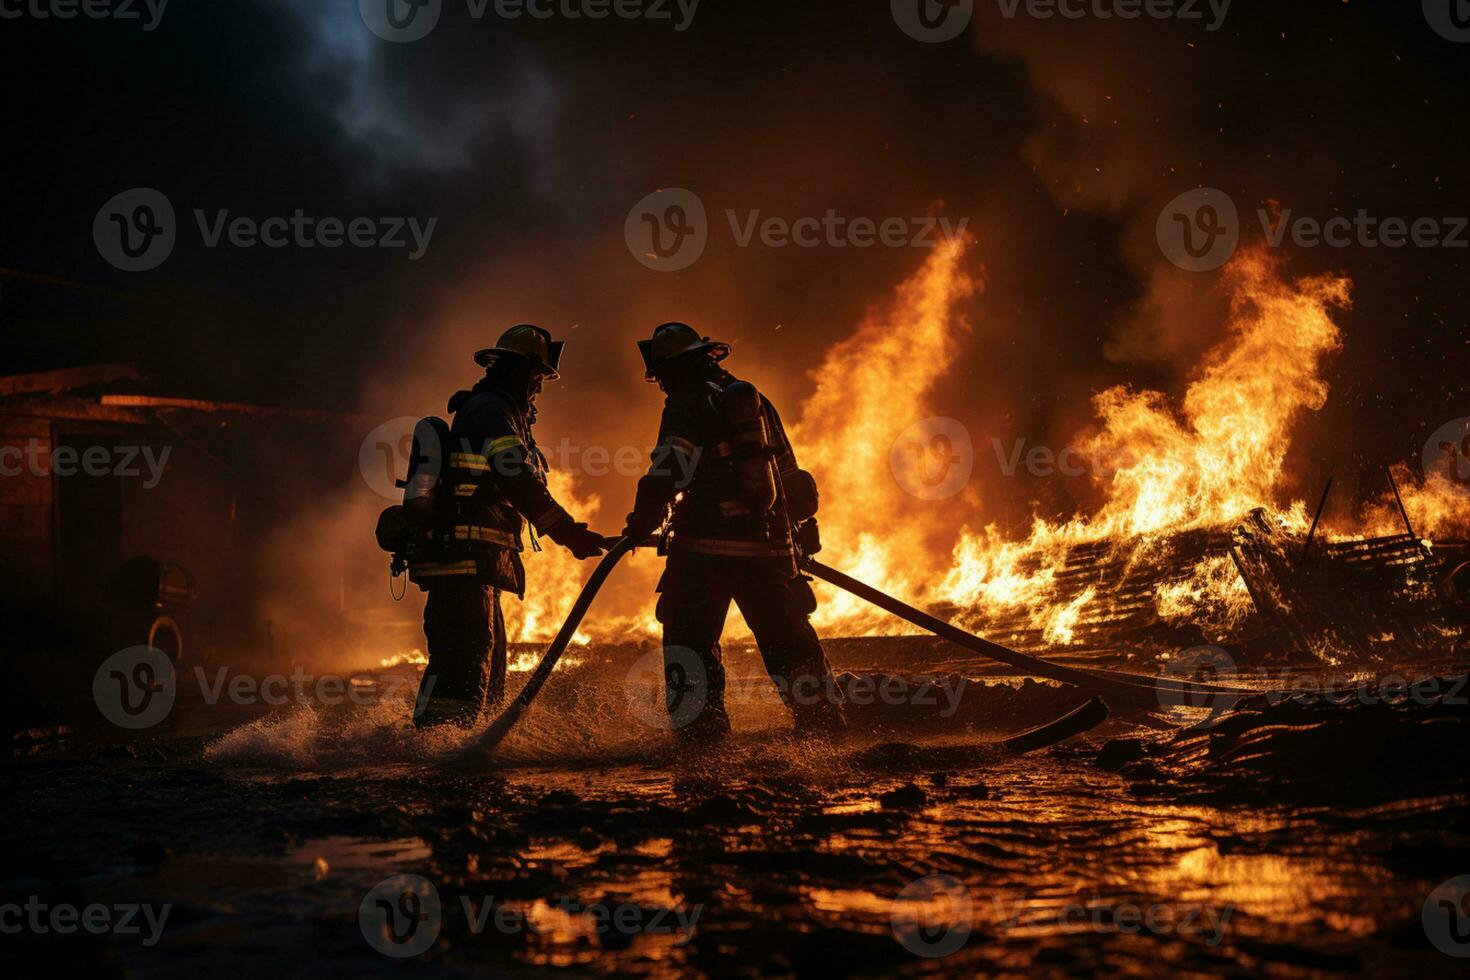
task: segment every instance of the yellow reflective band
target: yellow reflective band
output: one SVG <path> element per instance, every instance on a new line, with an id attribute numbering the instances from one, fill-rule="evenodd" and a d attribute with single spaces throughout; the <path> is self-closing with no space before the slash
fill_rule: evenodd
<path id="1" fill-rule="evenodd" d="M 455 494 L 462 497 L 473 496 L 478 489 L 478 485 L 472 483 L 468 484 L 458 484 L 455 489 Z"/>
<path id="2" fill-rule="evenodd" d="M 458 540 L 466 540 L 492 543 L 507 548 L 513 548 L 517 547 L 515 536 L 508 532 L 492 528 L 477 526 L 456 526 L 453 531 L 453 539 Z"/>
<path id="3" fill-rule="evenodd" d="M 490 465 L 484 457 L 477 454 L 461 453 L 455 453 L 450 455 L 450 463 L 452 467 L 474 472 L 486 473 L 490 471 Z"/>
<path id="4" fill-rule="evenodd" d="M 523 445 L 520 439 L 517 436 L 511 435 L 498 438 L 490 442 L 486 449 L 486 456 L 492 456 L 500 452 L 519 447 Z"/>
<path id="5" fill-rule="evenodd" d="M 691 456 L 695 454 L 698 447 L 692 441 L 679 437 L 670 437 L 668 441 L 669 448 L 686 456 Z"/>

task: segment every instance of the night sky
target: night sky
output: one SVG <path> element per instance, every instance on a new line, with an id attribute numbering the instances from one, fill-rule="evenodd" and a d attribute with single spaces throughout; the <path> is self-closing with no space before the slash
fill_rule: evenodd
<path id="1" fill-rule="evenodd" d="M 547 395 L 546 418 L 635 432 L 651 427 L 656 405 L 641 387 L 632 342 L 664 319 L 683 318 L 736 345 L 737 361 L 789 400 L 802 396 L 823 353 L 919 266 L 926 253 L 910 248 L 738 248 L 724 222 L 725 209 L 783 216 L 966 216 L 977 243 L 966 260 L 987 285 L 965 308 L 974 332 L 933 399 L 938 406 L 1004 438 L 1063 439 L 1086 419 L 1091 391 L 1123 380 L 1177 394 L 1221 329 L 1214 276 L 1169 267 L 1152 236 L 1162 204 L 1199 185 L 1226 189 L 1246 216 L 1244 238 L 1260 238 L 1255 209 L 1276 206 L 1321 219 L 1358 211 L 1409 219 L 1469 215 L 1470 48 L 1437 35 L 1417 3 L 1238 0 L 1215 32 L 1202 21 L 1003 18 L 998 0 L 979 0 L 969 33 L 945 44 L 920 43 L 900 30 L 887 3 L 704 0 L 685 31 L 673 20 L 472 19 L 463 0 L 446 0 L 437 28 L 422 41 L 392 45 L 367 31 L 355 0 L 173 0 L 153 31 L 134 20 L 1 19 L 5 183 L 0 199 L 0 266 L 91 288 L 0 278 L 5 372 L 130 359 L 160 371 L 180 393 L 398 414 L 442 410 L 440 396 L 473 379 L 472 348 L 522 318 L 571 336 L 563 385 Z M 1299 427 L 1292 463 L 1306 496 L 1329 470 L 1368 493 L 1386 462 L 1416 458 L 1429 431 L 1467 411 L 1467 248 L 1287 248 L 1280 250 L 1288 275 L 1341 271 L 1355 282 L 1343 351 L 1328 361 L 1329 406 Z M 438 219 L 427 253 L 415 261 L 402 248 L 206 248 L 191 212 L 232 215 Z M 662 186 L 695 189 L 711 213 L 710 246 L 697 264 L 677 274 L 644 269 L 624 245 L 624 218 L 638 199 Z M 93 221 L 105 201 L 135 186 L 160 189 L 179 213 L 177 247 L 158 269 L 132 274 L 108 265 L 93 242 Z"/>

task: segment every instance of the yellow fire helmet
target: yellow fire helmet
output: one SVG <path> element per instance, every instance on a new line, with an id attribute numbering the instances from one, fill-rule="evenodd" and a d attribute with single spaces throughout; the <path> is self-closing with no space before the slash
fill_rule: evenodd
<path id="1" fill-rule="evenodd" d="M 559 378 L 559 364 L 565 342 L 552 340 L 551 334 L 543 328 L 529 324 L 522 324 L 511 327 L 499 339 L 495 347 L 479 351 L 475 355 L 475 362 L 485 368 L 497 357 L 503 355 L 514 355 L 530 359 L 537 370 L 551 380 Z"/>

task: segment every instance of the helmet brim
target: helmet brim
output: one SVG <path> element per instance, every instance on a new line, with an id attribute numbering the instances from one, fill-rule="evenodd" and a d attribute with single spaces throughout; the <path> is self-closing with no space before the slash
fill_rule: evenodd
<path id="1" fill-rule="evenodd" d="M 530 360 L 537 371 L 549 380 L 556 380 L 560 377 L 559 364 L 566 341 L 554 341 L 549 344 L 550 364 L 543 360 L 538 356 L 523 351 L 497 347 L 480 350 L 474 356 L 475 362 L 482 367 L 487 367 L 497 358 L 503 356 L 511 356 L 524 358 Z"/>
<path id="2" fill-rule="evenodd" d="M 731 353 L 730 345 L 717 341 L 703 340 L 662 360 L 656 364 L 652 361 L 653 340 L 640 340 L 637 344 L 643 359 L 645 368 L 644 381 L 655 382 L 657 373 L 675 362 L 699 353 L 713 352 L 715 362 L 724 361 Z"/>

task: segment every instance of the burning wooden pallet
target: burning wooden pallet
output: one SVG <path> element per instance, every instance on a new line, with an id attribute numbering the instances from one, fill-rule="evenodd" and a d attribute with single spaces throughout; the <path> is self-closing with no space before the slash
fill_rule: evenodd
<path id="1" fill-rule="evenodd" d="M 1444 649 L 1459 633 L 1447 617 L 1448 609 L 1437 584 L 1448 570 L 1444 556 L 1410 534 L 1323 544 L 1313 550 L 1263 510 L 1256 510 L 1232 532 L 1231 551 L 1259 612 L 1269 621 L 1284 648 L 1296 654 L 1328 659 L 1361 660 L 1384 656 L 1422 657 Z"/>
<path id="2" fill-rule="evenodd" d="M 983 620 L 986 633 L 997 641 L 1022 650 L 1045 650 L 1060 647 L 1095 648 L 1134 643 L 1150 632 L 1174 630 L 1159 614 L 1158 594 L 1161 584 L 1187 578 L 1200 562 L 1212 555 L 1224 555 L 1228 546 L 1228 532 L 1222 528 L 1123 541 L 1102 541 L 1073 546 L 1052 576 L 1048 605 L 1058 612 L 1040 624 L 1030 608 L 1015 609 Z M 1042 560 L 1038 557 L 1018 567 L 1019 574 L 1034 576 L 1042 572 Z"/>
<path id="3" fill-rule="evenodd" d="M 1454 543 L 1431 548 L 1410 534 L 1307 546 L 1305 537 L 1265 510 L 1256 510 L 1237 526 L 1123 541 L 1103 541 L 1074 546 L 1051 575 L 1045 615 L 1036 616 L 1034 605 L 983 616 L 974 624 L 995 641 L 1022 650 L 1092 649 L 1261 640 L 1271 651 L 1295 657 L 1362 660 L 1386 657 L 1421 657 L 1444 651 L 1464 634 L 1438 585 L 1466 546 Z M 1200 638 L 1197 628 L 1161 614 L 1162 590 L 1190 579 L 1207 560 L 1227 556 L 1243 581 L 1255 608 L 1225 636 Z M 1016 570 L 1032 577 L 1045 572 L 1039 555 Z"/>

